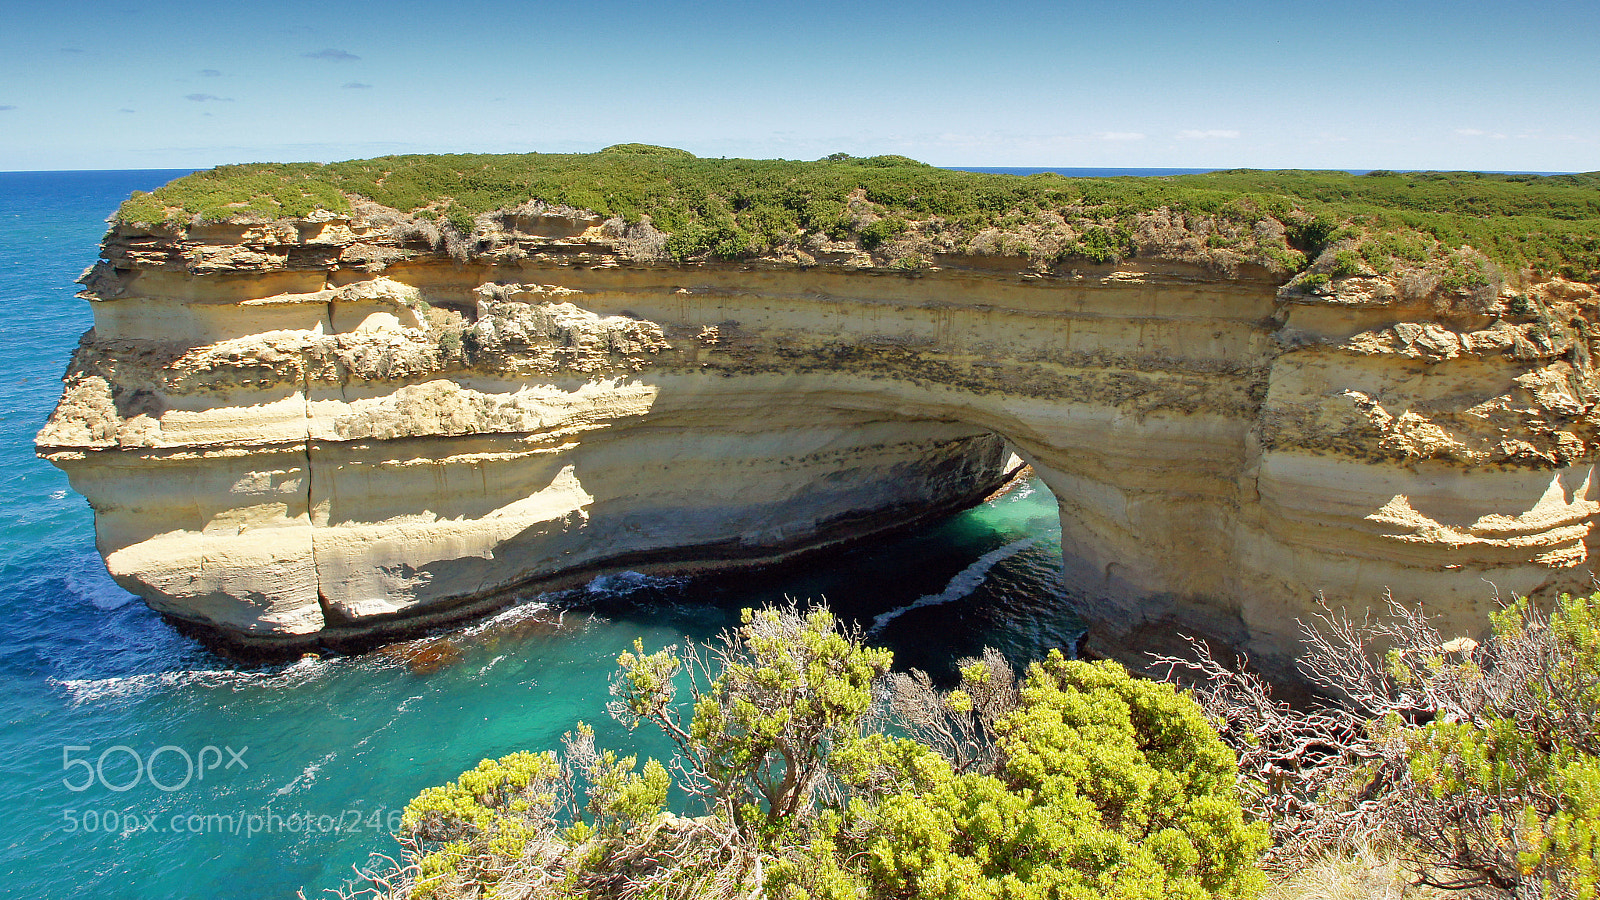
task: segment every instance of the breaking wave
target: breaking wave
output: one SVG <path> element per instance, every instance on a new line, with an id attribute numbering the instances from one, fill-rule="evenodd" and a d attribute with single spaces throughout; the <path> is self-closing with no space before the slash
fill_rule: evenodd
<path id="1" fill-rule="evenodd" d="M 910 603 L 876 616 L 871 627 L 866 631 L 867 636 L 874 636 L 895 619 L 911 610 L 954 602 L 967 596 L 983 583 L 991 569 L 1000 562 L 1038 543 L 1036 538 L 1026 538 L 987 552 L 951 578 L 944 590 L 936 594 L 924 595 Z"/>
<path id="2" fill-rule="evenodd" d="M 160 690 L 180 688 L 238 689 L 275 680 L 283 687 L 294 687 L 322 676 L 333 662 L 307 657 L 279 669 L 255 670 L 185 670 L 143 673 L 129 676 L 92 679 L 48 679 L 48 683 L 65 691 L 75 705 L 134 697 Z"/>
<path id="3" fill-rule="evenodd" d="M 661 576 L 649 575 L 635 571 L 625 571 L 597 577 L 588 583 L 585 589 L 589 594 L 610 597 L 624 596 L 644 589 L 668 589 L 684 585 L 689 579 L 684 576 Z"/>

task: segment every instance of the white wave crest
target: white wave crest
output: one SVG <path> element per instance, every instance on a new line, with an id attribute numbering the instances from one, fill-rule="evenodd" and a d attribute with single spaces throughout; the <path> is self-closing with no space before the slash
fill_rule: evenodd
<path id="1" fill-rule="evenodd" d="M 682 576 L 654 576 L 630 570 L 597 577 L 588 584 L 586 589 L 591 594 L 618 596 L 649 587 L 671 588 L 682 584 L 688 579 Z"/>
<path id="2" fill-rule="evenodd" d="M 484 620 L 460 629 L 457 634 L 462 637 L 473 637 L 494 629 L 518 622 L 552 609 L 552 604 L 542 598 L 549 595 L 539 595 L 539 598 L 513 605 Z"/>
<path id="3" fill-rule="evenodd" d="M 163 689 L 195 687 L 236 689 L 270 679 L 280 680 L 287 686 L 293 686 L 317 678 L 332 663 L 307 657 L 281 669 L 271 670 L 186 670 L 144 673 L 129 676 L 92 679 L 49 679 L 48 683 L 66 691 L 75 706 L 87 703 L 132 697 Z"/>
<path id="4" fill-rule="evenodd" d="M 320 759 L 305 766 L 300 775 L 291 782 L 275 790 L 275 796 L 285 796 L 300 788 L 314 784 L 323 766 L 334 759 L 337 754 L 336 751 L 331 751 Z"/>
<path id="5" fill-rule="evenodd" d="M 943 590 L 936 594 L 924 595 L 911 603 L 876 616 L 871 627 L 866 632 L 867 636 L 874 636 L 895 619 L 911 610 L 953 602 L 967 596 L 983 583 L 991 569 L 1000 562 L 1032 546 L 1037 542 L 1037 538 L 1026 538 L 998 548 L 983 555 L 952 577 Z"/>

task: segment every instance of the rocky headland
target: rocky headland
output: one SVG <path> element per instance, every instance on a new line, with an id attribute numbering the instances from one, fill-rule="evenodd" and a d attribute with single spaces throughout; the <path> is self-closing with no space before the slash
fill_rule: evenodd
<path id="1" fill-rule="evenodd" d="M 971 502 L 993 489 L 1014 449 L 1058 497 L 1068 576 L 1095 597 L 1084 611 L 1108 645 L 1181 629 L 1217 637 L 1265 661 L 1286 661 L 1318 599 L 1363 610 L 1387 593 L 1441 615 L 1446 629 L 1477 633 L 1499 598 L 1587 587 L 1597 506 L 1594 324 L 1600 296 L 1587 278 L 1530 268 L 1517 272 L 1441 242 L 1396 267 L 1363 251 L 1383 229 L 1332 231 L 1305 245 L 1306 208 L 1202 214 L 1170 204 L 1117 213 L 1115 243 L 1102 253 L 1104 212 L 1047 208 L 955 227 L 936 215 L 909 216 L 863 189 L 842 196 L 842 227 L 724 247 L 717 236 L 683 247 L 659 221 L 531 200 L 463 217 L 385 204 L 350 189 L 313 209 L 193 213 L 176 202 L 154 214 L 124 207 L 83 285 L 95 317 L 66 374 L 62 400 L 36 442 L 94 508 L 99 548 L 114 579 L 162 612 L 233 647 L 285 651 L 379 636 L 473 614 L 505 600 L 506 591 L 617 568 L 667 568 L 775 559 Z"/>

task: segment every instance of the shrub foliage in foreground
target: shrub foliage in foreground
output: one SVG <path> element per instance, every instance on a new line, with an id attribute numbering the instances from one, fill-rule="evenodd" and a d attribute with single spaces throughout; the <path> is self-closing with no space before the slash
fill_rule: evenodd
<path id="1" fill-rule="evenodd" d="M 1386 619 L 1356 622 L 1330 611 L 1308 627 L 1304 671 L 1335 700 L 1328 706 L 1300 711 L 1271 700 L 1262 681 L 1216 662 L 1201 644 L 1199 661 L 1166 660 L 1194 675 L 1197 696 L 1240 752 L 1241 771 L 1254 813 L 1272 822 L 1279 864 L 1375 842 L 1395 842 L 1405 848 L 1423 883 L 1445 888 L 1474 889 L 1521 897 L 1593 898 L 1600 887 L 1600 593 L 1589 597 L 1562 596 L 1547 615 L 1524 598 L 1495 616 L 1487 640 L 1445 639 L 1419 610 L 1392 604 Z"/>
<path id="2" fill-rule="evenodd" d="M 858 633 L 840 629 L 828 611 L 747 610 L 743 625 L 709 646 L 622 654 L 612 711 L 625 721 L 660 726 L 677 745 L 676 781 L 700 807 L 691 819 L 663 811 L 671 777 L 662 765 L 595 751 L 591 731 L 580 726 L 561 753 L 521 753 L 482 763 L 452 784 L 424 791 L 407 807 L 402 835 L 408 866 L 391 882 L 394 894 L 413 897 L 703 896 L 1018 898 L 1042 897 L 1193 898 L 1254 896 L 1263 885 L 1256 863 L 1268 840 L 1264 826 L 1245 823 L 1238 799 L 1234 758 L 1194 702 L 1165 684 L 1132 679 L 1116 664 L 1069 661 L 1056 654 L 1030 667 L 1020 686 L 996 655 L 966 664 L 960 689 L 941 693 L 917 676 L 889 675 L 889 653 L 862 647 Z"/>
<path id="3" fill-rule="evenodd" d="M 847 749 L 846 783 L 863 794 L 818 824 L 817 852 L 783 862 L 769 881 L 792 886 L 794 896 L 995 898 L 1190 898 L 1251 896 L 1262 887 L 1255 863 L 1265 846 L 1265 831 L 1244 822 L 1237 797 L 1235 760 L 1193 702 L 1165 684 L 1135 680 L 1116 664 L 1069 661 L 1055 653 L 1028 671 L 1017 710 L 996 723 L 997 765 L 993 772 L 955 773 L 950 762 L 917 742 L 877 735 Z"/>

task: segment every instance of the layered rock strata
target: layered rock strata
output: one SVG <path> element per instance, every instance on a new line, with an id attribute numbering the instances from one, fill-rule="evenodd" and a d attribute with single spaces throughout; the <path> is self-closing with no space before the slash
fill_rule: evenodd
<path id="1" fill-rule="evenodd" d="M 577 214 L 506 218 L 501 231 L 454 258 L 356 218 L 319 213 L 303 220 L 166 230 L 116 226 L 84 284 L 96 316 L 67 373 L 65 395 L 37 442 L 95 508 L 98 544 L 115 579 L 165 613 L 238 642 L 288 648 L 463 615 L 518 586 L 615 566 L 765 558 L 860 534 L 982 494 L 1015 447 L 1059 498 L 1067 571 L 1105 635 L 1191 626 L 1263 657 L 1287 659 L 1318 597 L 1364 608 L 1387 592 L 1445 615 L 1446 628 L 1479 631 L 1496 597 L 1587 586 L 1594 514 L 1595 378 L 1589 362 L 1594 290 L 1562 281 L 1524 288 L 1520 317 L 1498 302 L 1466 311 L 1443 297 L 1407 302 L 1381 278 L 1346 278 L 1322 294 L 1292 295 L 1266 272 L 1245 268 L 1226 277 L 1173 262 L 1043 274 L 1006 258 L 941 257 L 917 272 L 887 271 L 858 258 L 691 265 L 633 262 L 598 220 Z"/>

